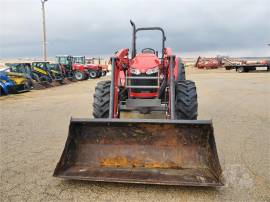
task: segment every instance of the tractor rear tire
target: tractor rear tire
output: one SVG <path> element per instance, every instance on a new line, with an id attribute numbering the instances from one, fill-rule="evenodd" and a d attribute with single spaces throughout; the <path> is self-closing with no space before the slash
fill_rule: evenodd
<path id="1" fill-rule="evenodd" d="M 179 81 L 176 83 L 175 92 L 176 90 L 175 99 L 175 111 L 176 119 L 181 120 L 197 120 L 198 110 L 197 94 L 195 82 L 189 80 L 185 80 L 183 81 Z"/>
<path id="2" fill-rule="evenodd" d="M 95 89 L 93 107 L 93 117 L 96 118 L 107 118 L 109 117 L 109 113 L 110 95 L 110 91 L 111 81 L 101 81 L 99 82 L 98 82 L 96 87 Z"/>

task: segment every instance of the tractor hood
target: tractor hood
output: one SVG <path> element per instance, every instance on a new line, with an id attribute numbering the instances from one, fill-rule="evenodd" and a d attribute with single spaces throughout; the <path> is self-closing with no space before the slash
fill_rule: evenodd
<path id="1" fill-rule="evenodd" d="M 131 60 L 130 64 L 131 68 L 139 69 L 140 71 L 140 72 L 144 73 L 149 69 L 156 67 L 160 65 L 160 62 L 158 58 L 155 54 L 143 53 L 139 53 Z"/>
<path id="2" fill-rule="evenodd" d="M 103 68 L 99 66 L 100 65 L 92 64 L 86 64 L 86 68 L 89 69 L 96 70 L 100 70 Z"/>
<path id="3" fill-rule="evenodd" d="M 80 64 L 76 63 L 74 64 L 73 65 L 73 69 L 76 70 L 80 70 L 78 69 L 83 70 L 94 70 L 98 71 L 96 70 L 101 70 L 101 67 L 97 65 L 93 64 Z"/>

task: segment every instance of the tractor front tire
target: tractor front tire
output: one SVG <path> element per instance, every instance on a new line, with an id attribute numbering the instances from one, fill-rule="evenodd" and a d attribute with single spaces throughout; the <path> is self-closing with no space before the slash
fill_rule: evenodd
<path id="1" fill-rule="evenodd" d="M 103 77 L 106 76 L 107 72 L 106 71 L 102 71 L 102 75 Z"/>
<path id="2" fill-rule="evenodd" d="M 29 91 L 31 90 L 31 86 L 28 80 L 24 83 L 24 89 L 22 90 Z"/>
<path id="3" fill-rule="evenodd" d="M 58 82 L 62 85 L 66 84 L 65 83 L 64 78 L 63 78 Z"/>
<path id="4" fill-rule="evenodd" d="M 28 79 L 26 81 L 26 85 L 25 85 L 28 90 L 29 88 L 29 90 L 33 87 L 33 83 L 32 80 Z"/>
<path id="5" fill-rule="evenodd" d="M 109 113 L 110 95 L 110 91 L 111 81 L 102 81 L 98 82 L 96 87 L 95 88 L 94 98 L 93 107 L 93 117 L 96 118 L 107 118 L 109 117 Z"/>
<path id="6" fill-rule="evenodd" d="M 0 96 L 6 95 L 4 90 L 0 85 Z"/>
<path id="7" fill-rule="evenodd" d="M 50 78 L 47 76 L 41 76 L 40 78 L 40 82 L 43 83 L 44 83 L 48 84 L 52 82 Z"/>
<path id="8" fill-rule="evenodd" d="M 99 77 L 98 76 L 98 75 L 97 71 L 93 70 L 92 69 L 89 73 L 89 77 L 92 79 Z"/>
<path id="9" fill-rule="evenodd" d="M 85 76 L 85 73 L 80 71 L 76 71 L 74 74 L 74 76 L 77 81 L 80 81 L 84 80 Z"/>
<path id="10" fill-rule="evenodd" d="M 39 74 L 33 73 L 33 78 L 36 82 L 40 83 L 40 77 L 37 75 Z"/>
<path id="11" fill-rule="evenodd" d="M 97 71 L 97 77 L 95 78 L 100 78 L 102 75 L 102 71 Z"/>
<path id="12" fill-rule="evenodd" d="M 197 94 L 195 82 L 188 80 L 182 80 L 184 81 L 179 81 L 176 83 L 175 90 L 176 94 L 175 95 L 175 111 L 176 119 L 181 120 L 197 120 L 198 110 Z"/>

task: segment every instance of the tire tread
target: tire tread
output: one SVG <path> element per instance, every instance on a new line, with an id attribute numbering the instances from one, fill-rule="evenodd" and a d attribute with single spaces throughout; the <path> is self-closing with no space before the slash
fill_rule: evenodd
<path id="1" fill-rule="evenodd" d="M 198 110 L 197 94 L 196 89 L 195 82 L 188 80 L 184 80 L 182 81 L 178 81 L 176 84 L 176 93 L 175 98 L 176 96 L 175 107 L 175 112 L 177 119 L 193 120 L 197 120 Z"/>
<path id="2" fill-rule="evenodd" d="M 111 81 L 102 81 L 98 82 L 96 87 L 95 88 L 94 98 L 93 107 L 93 117 L 96 118 L 108 118 L 109 116 L 109 111 L 110 95 L 110 91 Z"/>

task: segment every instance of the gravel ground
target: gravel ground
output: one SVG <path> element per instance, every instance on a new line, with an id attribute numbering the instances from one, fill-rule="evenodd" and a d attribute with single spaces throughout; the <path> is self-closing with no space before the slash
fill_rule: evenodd
<path id="1" fill-rule="evenodd" d="M 239 74 L 232 71 L 217 70 L 199 71 L 192 70 L 187 77 L 196 81 L 199 95 L 199 119 L 213 119 L 215 134 L 219 156 L 226 182 L 225 186 L 217 189 L 169 186 L 137 185 L 110 183 L 99 183 L 64 180 L 52 177 L 52 173 L 61 154 L 67 136 L 70 117 L 89 117 L 91 113 L 92 95 L 97 80 L 91 80 L 39 91 L 3 97 L 0 98 L 0 128 L 1 140 L 0 157 L 1 162 L 0 201 L 143 201 L 270 201 L 270 141 L 269 137 L 270 131 L 270 73 L 260 72 Z"/>

